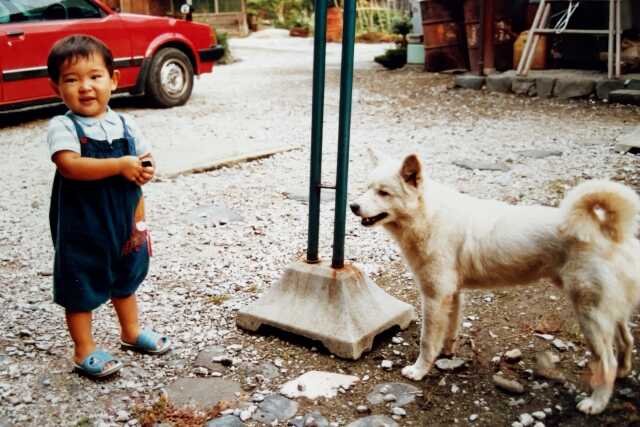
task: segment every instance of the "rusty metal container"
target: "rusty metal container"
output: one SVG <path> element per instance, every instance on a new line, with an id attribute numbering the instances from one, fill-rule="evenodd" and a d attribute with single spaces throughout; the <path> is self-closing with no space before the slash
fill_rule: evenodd
<path id="1" fill-rule="evenodd" d="M 465 0 L 463 10 L 465 31 L 469 61 L 470 70 L 477 74 L 480 70 L 480 43 L 482 43 L 480 31 L 480 20 L 482 3 L 478 0 Z"/>
<path id="2" fill-rule="evenodd" d="M 494 54 L 495 68 L 498 70 L 507 70 L 513 68 L 513 50 L 514 36 L 512 30 L 510 15 L 510 6 L 508 0 L 493 0 L 493 7 L 495 19 L 493 23 L 493 40 Z M 469 59 L 470 69 L 475 72 L 479 71 L 479 61 L 480 43 L 482 43 L 482 36 L 480 33 L 480 21 L 482 14 L 481 8 L 485 2 L 478 0 L 464 0 L 463 10 L 466 39 Z"/>
<path id="3" fill-rule="evenodd" d="M 424 0 L 420 2 L 421 7 L 425 53 L 425 70 L 435 72 L 449 69 L 466 68 L 466 62 L 464 32 L 462 24 L 462 2 L 458 0 Z"/>

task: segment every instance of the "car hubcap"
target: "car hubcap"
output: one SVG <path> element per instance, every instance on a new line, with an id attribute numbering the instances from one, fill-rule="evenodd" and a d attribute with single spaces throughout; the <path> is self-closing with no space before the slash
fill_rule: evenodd
<path id="1" fill-rule="evenodd" d="M 176 61 L 168 61 L 163 66 L 160 72 L 161 84 L 164 91 L 171 97 L 179 97 L 187 90 L 187 80 L 186 78 L 187 72 L 183 64 Z"/>

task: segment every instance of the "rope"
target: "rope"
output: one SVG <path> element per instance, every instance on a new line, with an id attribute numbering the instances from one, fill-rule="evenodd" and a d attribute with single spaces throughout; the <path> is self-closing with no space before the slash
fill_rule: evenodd
<path id="1" fill-rule="evenodd" d="M 566 10 L 558 13 L 552 16 L 553 17 L 560 16 L 560 18 L 554 27 L 556 34 L 560 34 L 565 31 L 567 27 L 572 16 L 580 5 L 579 1 L 574 4 L 574 2 L 570 1 L 568 6 Z"/>

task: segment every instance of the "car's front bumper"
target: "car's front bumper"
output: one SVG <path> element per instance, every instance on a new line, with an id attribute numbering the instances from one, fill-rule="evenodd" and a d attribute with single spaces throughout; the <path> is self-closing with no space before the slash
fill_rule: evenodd
<path id="1" fill-rule="evenodd" d="M 224 47 L 221 45 L 217 45 L 212 47 L 204 49 L 201 49 L 198 51 L 200 60 L 203 62 L 212 62 L 217 60 L 221 58 L 224 54 Z"/>

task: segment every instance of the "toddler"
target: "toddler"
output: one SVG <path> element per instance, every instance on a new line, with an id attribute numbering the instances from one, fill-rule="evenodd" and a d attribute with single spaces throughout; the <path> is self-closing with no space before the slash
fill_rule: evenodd
<path id="1" fill-rule="evenodd" d="M 103 377 L 121 370 L 122 363 L 106 351 L 97 348 L 92 336 L 92 311 L 110 299 L 120 322 L 122 347 L 151 354 L 163 354 L 171 349 L 169 338 L 140 328 L 135 292 L 147 274 L 151 247 L 145 223 L 144 204 L 141 187 L 154 177 L 155 164 L 149 148 L 132 119 L 115 113 L 108 105 L 112 93 L 117 87 L 120 73 L 114 69 L 112 53 L 102 42 L 92 36 L 74 35 L 60 40 L 53 47 L 48 58 L 48 73 L 55 91 L 70 111 L 51 120 L 47 137 L 51 158 L 57 168 L 53 184 L 50 212 L 50 227 L 55 250 L 54 269 L 54 301 L 65 308 L 67 326 L 74 344 L 74 364 L 79 371 L 91 377 Z"/>

